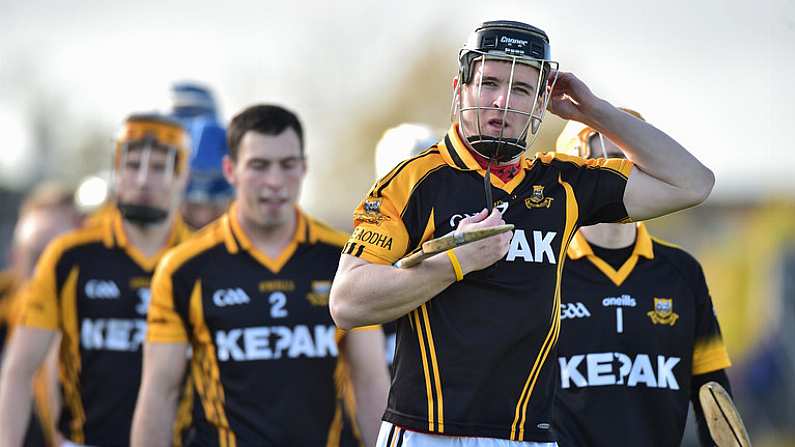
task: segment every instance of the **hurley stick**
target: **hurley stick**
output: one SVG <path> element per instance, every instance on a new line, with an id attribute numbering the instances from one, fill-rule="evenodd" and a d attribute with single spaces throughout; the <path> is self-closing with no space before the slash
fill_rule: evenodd
<path id="1" fill-rule="evenodd" d="M 506 232 L 514 230 L 514 224 L 506 224 L 488 228 L 469 230 L 455 231 L 438 238 L 429 240 L 423 243 L 420 250 L 397 261 L 394 265 L 399 268 L 409 268 L 418 265 L 424 260 L 432 256 L 446 251 L 453 248 Z"/>
<path id="2" fill-rule="evenodd" d="M 733 403 L 731 398 L 724 388 L 716 382 L 712 381 L 701 386 L 699 390 L 699 398 L 711 436 L 718 447 L 751 447 L 750 440 L 742 420 Z"/>

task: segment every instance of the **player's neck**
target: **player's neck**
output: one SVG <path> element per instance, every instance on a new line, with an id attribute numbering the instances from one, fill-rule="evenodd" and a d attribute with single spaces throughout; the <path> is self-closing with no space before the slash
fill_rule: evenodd
<path id="1" fill-rule="evenodd" d="M 282 252 L 292 241 L 295 234 L 297 223 L 297 210 L 290 212 L 284 222 L 276 225 L 269 226 L 261 225 L 245 216 L 239 206 L 237 209 L 237 218 L 242 229 L 256 248 L 270 258 L 277 258 Z"/>
<path id="2" fill-rule="evenodd" d="M 583 235 L 588 242 L 597 246 L 609 249 L 617 249 L 629 247 L 634 244 L 636 237 L 637 229 L 635 224 L 602 223 L 594 225 L 583 227 L 580 230 Z"/>
<path id="3" fill-rule="evenodd" d="M 156 224 L 143 226 L 134 224 L 124 220 L 122 222 L 123 229 L 130 244 L 140 251 L 144 256 L 149 257 L 153 256 L 166 246 L 170 237 L 175 216 L 175 212 L 171 211 L 166 219 L 161 222 Z"/>

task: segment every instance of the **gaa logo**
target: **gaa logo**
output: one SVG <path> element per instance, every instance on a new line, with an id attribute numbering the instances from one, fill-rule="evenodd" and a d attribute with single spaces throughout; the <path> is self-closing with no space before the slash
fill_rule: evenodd
<path id="1" fill-rule="evenodd" d="M 565 319 L 586 318 L 591 316 L 591 315 L 586 306 L 580 302 L 575 303 L 561 303 L 561 320 Z"/>
<path id="2" fill-rule="evenodd" d="M 221 307 L 235 305 L 246 304 L 250 302 L 249 296 L 240 288 L 233 288 L 228 289 L 221 289 L 214 292 L 213 297 L 213 302 L 216 306 Z"/>
<path id="3" fill-rule="evenodd" d="M 88 298 L 93 299 L 118 299 L 121 294 L 117 285 L 112 280 L 100 280 L 90 279 L 85 286 L 85 293 Z"/>

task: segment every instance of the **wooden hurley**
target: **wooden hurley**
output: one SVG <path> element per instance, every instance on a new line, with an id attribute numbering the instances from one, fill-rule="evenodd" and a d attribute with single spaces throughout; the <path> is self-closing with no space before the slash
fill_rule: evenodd
<path id="1" fill-rule="evenodd" d="M 493 227 L 455 232 L 451 232 L 444 236 L 434 239 L 429 240 L 423 243 L 420 250 L 397 261 L 394 265 L 399 268 L 410 268 L 419 264 L 424 260 L 432 256 L 446 251 L 453 248 L 513 230 L 514 224 L 506 224 Z"/>
<path id="2" fill-rule="evenodd" d="M 719 383 L 712 381 L 701 386 L 699 390 L 699 398 L 711 436 L 718 447 L 750 447 L 751 445 L 749 437 L 741 418 L 734 405 L 730 396 Z"/>

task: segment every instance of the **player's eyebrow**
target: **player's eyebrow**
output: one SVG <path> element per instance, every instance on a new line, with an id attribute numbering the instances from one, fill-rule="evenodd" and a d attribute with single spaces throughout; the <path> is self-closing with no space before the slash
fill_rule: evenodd
<path id="1" fill-rule="evenodd" d="M 528 83 L 522 81 L 518 81 L 514 80 L 513 87 L 519 87 L 527 89 L 531 92 L 535 92 L 536 89 L 535 86 Z M 507 81 L 499 77 L 492 75 L 484 75 L 481 82 L 507 83 Z"/>
<path id="2" fill-rule="evenodd" d="M 295 161 L 300 161 L 305 157 L 298 155 L 294 155 L 280 158 L 275 158 L 255 157 L 249 158 L 246 162 L 246 164 L 263 163 L 267 164 L 274 163 L 279 163 Z"/>
<path id="3" fill-rule="evenodd" d="M 530 91 L 531 92 L 535 92 L 536 88 L 536 86 L 522 81 L 514 81 L 513 85 L 515 86 L 513 87 L 519 87 L 524 88 Z"/>

